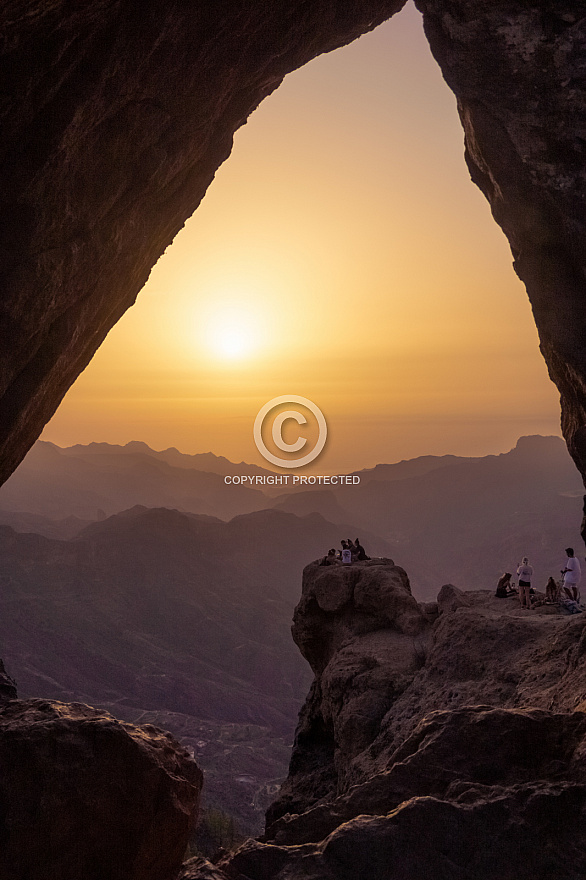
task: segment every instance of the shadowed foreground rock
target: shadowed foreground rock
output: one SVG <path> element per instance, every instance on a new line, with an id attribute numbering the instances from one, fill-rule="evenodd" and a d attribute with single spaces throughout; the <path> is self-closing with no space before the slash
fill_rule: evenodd
<path id="1" fill-rule="evenodd" d="M 263 841 L 250 841 L 214 866 L 197 859 L 184 864 L 181 880 L 421 880 L 424 876 L 449 880 L 582 880 L 586 874 L 586 713 L 581 711 L 586 693 L 586 615 L 563 617 L 547 606 L 528 613 L 514 600 L 498 600 L 489 592 L 464 592 L 445 584 L 436 604 L 421 609 L 411 596 L 407 574 L 389 560 L 374 560 L 349 567 L 309 565 L 304 571 L 303 596 L 295 612 L 293 633 L 305 656 L 310 657 L 316 677 L 300 716 L 288 779 L 267 815 L 267 834 Z"/>
<path id="2" fill-rule="evenodd" d="M 181 864 L 197 810 L 203 775 L 188 753 L 169 734 L 150 726 L 140 728 L 116 721 L 112 716 L 81 704 L 68 704 L 38 700 L 9 700 L 0 712 L 0 880 L 171 880 Z"/>

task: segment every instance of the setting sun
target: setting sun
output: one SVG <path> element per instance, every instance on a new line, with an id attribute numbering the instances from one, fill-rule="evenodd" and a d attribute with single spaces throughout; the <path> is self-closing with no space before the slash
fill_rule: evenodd
<path id="1" fill-rule="evenodd" d="M 247 359 L 261 352 L 266 344 L 266 335 L 263 316 L 260 309 L 238 303 L 229 303 L 221 305 L 212 302 L 201 318 L 200 339 L 208 353 L 215 359 L 231 361 Z"/>
<path id="2" fill-rule="evenodd" d="M 250 313 L 228 310 L 216 316 L 210 324 L 208 339 L 209 346 L 213 353 L 223 358 L 232 359 L 238 359 L 248 356 L 256 349 L 258 342 L 258 328 Z"/>

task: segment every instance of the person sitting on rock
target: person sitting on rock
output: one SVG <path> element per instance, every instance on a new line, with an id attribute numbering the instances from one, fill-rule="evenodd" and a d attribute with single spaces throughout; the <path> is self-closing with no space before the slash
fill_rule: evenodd
<path id="1" fill-rule="evenodd" d="M 512 573 L 505 572 L 499 579 L 496 589 L 495 596 L 499 598 L 506 598 L 514 592 L 511 585 L 511 581 Z"/>
<path id="2" fill-rule="evenodd" d="M 324 556 L 319 565 L 327 565 L 336 564 L 340 561 L 337 558 L 335 548 L 331 548 L 326 556 Z"/>
<path id="3" fill-rule="evenodd" d="M 366 554 L 364 549 L 359 540 L 359 538 L 356 538 L 354 543 L 356 550 L 357 560 L 362 561 L 370 559 Z"/>
<path id="4" fill-rule="evenodd" d="M 554 578 L 550 576 L 546 585 L 546 604 L 557 604 L 559 596 L 559 587 Z"/>

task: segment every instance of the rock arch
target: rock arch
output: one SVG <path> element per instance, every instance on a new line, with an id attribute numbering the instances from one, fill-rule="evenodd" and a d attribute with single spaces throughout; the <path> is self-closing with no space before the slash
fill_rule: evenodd
<path id="1" fill-rule="evenodd" d="M 406 0 L 214 0 L 142 0 L 105 0 L 90 4 L 9 0 L 0 11 L 4 40 L 0 55 L 0 279 L 0 483 L 14 470 L 115 322 L 133 302 L 158 258 L 199 204 L 218 167 L 230 154 L 233 133 L 287 73 L 319 54 L 349 42 L 400 11 Z M 417 0 L 431 48 L 458 100 L 471 176 L 490 202 L 493 215 L 509 239 L 517 273 L 527 287 L 550 375 L 560 390 L 563 434 L 580 472 L 586 477 L 586 18 L 582 0 L 561 0 L 554 13 L 544 0 Z"/>

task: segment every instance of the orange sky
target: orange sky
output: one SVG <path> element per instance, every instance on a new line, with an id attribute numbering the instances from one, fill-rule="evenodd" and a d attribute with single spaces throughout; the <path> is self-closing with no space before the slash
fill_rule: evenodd
<path id="1" fill-rule="evenodd" d="M 98 441 L 121 443 L 140 438 L 155 448 L 174 446 L 186 452 L 209 451 L 266 465 L 255 448 L 251 429 L 257 412 L 268 399 L 290 393 L 313 399 L 328 418 L 329 438 L 325 453 L 308 468 L 313 473 L 344 471 L 428 453 L 484 454 L 508 450 L 522 433 L 559 433 L 558 396 L 545 371 L 525 290 L 512 271 L 509 247 L 480 192 L 471 184 L 463 157 L 463 137 L 454 102 L 424 41 L 419 14 L 410 3 L 400 15 L 350 46 L 320 58 L 290 76 L 236 135 L 233 155 L 219 171 L 202 205 L 157 265 L 136 304 L 116 326 L 42 435 L 60 445 Z"/>

